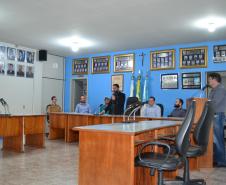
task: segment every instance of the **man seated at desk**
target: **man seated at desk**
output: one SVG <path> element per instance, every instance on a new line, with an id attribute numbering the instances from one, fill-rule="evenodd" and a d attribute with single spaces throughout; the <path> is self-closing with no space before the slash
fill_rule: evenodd
<path id="1" fill-rule="evenodd" d="M 77 104 L 75 110 L 76 113 L 87 114 L 91 113 L 91 108 L 89 104 L 87 103 L 86 102 L 86 96 L 82 95 L 80 98 L 80 103 Z"/>
<path id="2" fill-rule="evenodd" d="M 161 117 L 161 108 L 157 105 L 156 105 L 155 101 L 155 97 L 151 96 L 149 99 L 148 104 L 144 104 L 142 108 L 141 109 L 141 117 Z"/>
<path id="3" fill-rule="evenodd" d="M 52 96 L 51 99 L 52 102 L 50 102 L 52 103 L 47 106 L 47 113 L 56 112 L 61 112 L 62 111 L 60 106 L 57 104 L 57 100 L 56 96 Z"/>
<path id="4" fill-rule="evenodd" d="M 169 116 L 170 117 L 185 117 L 186 113 L 186 110 L 182 108 L 183 104 L 183 100 L 179 98 L 175 100 L 177 101 L 176 102 L 174 106 L 175 107 Z"/>

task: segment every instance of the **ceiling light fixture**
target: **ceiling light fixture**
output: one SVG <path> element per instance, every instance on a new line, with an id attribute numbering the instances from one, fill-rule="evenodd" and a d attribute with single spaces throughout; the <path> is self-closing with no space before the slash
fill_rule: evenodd
<path id="1" fill-rule="evenodd" d="M 217 29 L 226 25 L 226 19 L 217 17 L 208 17 L 206 18 L 198 20 L 195 24 L 197 26 L 195 27 L 207 29 L 210 32 L 215 32 L 216 30 Z"/>
<path id="2" fill-rule="evenodd" d="M 79 51 L 80 48 L 90 47 L 94 45 L 93 42 L 92 42 L 88 40 L 77 36 L 72 36 L 74 37 L 71 37 L 59 40 L 59 44 L 60 44 L 64 46 L 69 47 L 73 50 L 72 51 L 76 52 Z"/>

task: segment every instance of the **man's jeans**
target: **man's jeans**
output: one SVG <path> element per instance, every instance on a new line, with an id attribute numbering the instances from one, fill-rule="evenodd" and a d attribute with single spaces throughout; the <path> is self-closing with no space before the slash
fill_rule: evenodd
<path id="1" fill-rule="evenodd" d="M 224 128 L 225 116 L 223 112 L 219 112 L 221 113 L 216 113 L 214 117 L 214 127 L 213 125 L 214 133 L 214 162 L 219 165 L 226 164 L 225 153 L 224 135 Z"/>

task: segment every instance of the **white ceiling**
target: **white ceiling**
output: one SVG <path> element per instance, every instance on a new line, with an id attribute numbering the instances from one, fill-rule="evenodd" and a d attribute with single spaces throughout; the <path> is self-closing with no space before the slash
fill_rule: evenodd
<path id="1" fill-rule="evenodd" d="M 226 18 L 226 0 L 63 0 L 0 0 L 0 41 L 12 43 L 36 49 L 47 49 L 50 53 L 63 56 L 88 54 L 131 49 L 154 47 L 166 45 L 214 40 L 226 39 L 226 28 L 222 28 L 211 34 L 205 30 L 194 28 L 194 22 L 198 19 L 213 15 Z M 82 49 L 77 53 L 71 52 L 70 48 L 66 48 L 58 44 L 58 40 L 67 37 L 73 36 L 77 35 L 95 42 L 94 46 Z"/>

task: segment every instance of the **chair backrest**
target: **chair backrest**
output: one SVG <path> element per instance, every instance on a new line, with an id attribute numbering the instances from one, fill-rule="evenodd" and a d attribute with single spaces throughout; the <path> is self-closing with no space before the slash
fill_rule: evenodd
<path id="1" fill-rule="evenodd" d="M 207 149 L 208 145 L 210 131 L 213 121 L 214 114 L 212 102 L 210 101 L 208 101 L 206 102 L 199 120 L 196 127 L 195 127 L 193 135 L 194 140 L 196 145 L 202 147 L 202 152 L 205 153 Z"/>
<path id="2" fill-rule="evenodd" d="M 163 116 L 164 112 L 164 108 L 163 104 L 158 103 L 155 105 L 158 105 L 160 107 L 161 111 L 161 116 Z"/>
<path id="3" fill-rule="evenodd" d="M 140 101 L 139 100 L 137 97 L 128 97 L 127 100 L 126 104 L 126 108 L 127 108 L 132 104 L 134 104 Z"/>
<path id="4" fill-rule="evenodd" d="M 190 139 L 189 141 L 193 120 L 194 120 L 195 110 L 196 110 L 195 108 L 196 106 L 195 101 L 192 101 L 189 107 L 185 116 L 185 118 L 176 136 L 176 149 L 178 154 L 182 156 L 185 156 L 189 147 L 190 143 Z"/>

